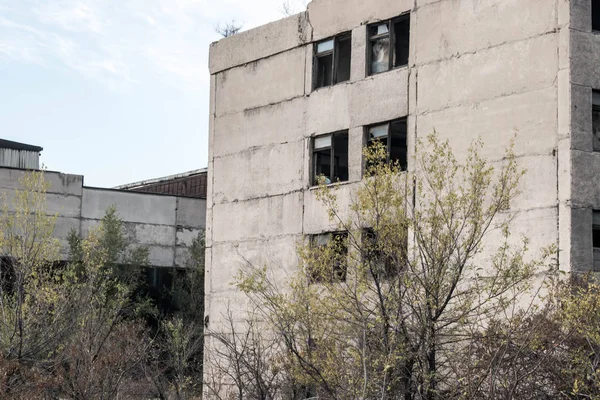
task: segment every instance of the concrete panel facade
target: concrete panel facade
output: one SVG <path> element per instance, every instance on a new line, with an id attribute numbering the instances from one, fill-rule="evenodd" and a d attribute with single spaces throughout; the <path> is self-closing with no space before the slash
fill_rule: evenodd
<path id="1" fill-rule="evenodd" d="M 600 210 L 600 180 L 596 177 L 600 171 L 600 153 L 593 150 L 592 117 L 592 91 L 600 89 L 600 70 L 597 63 L 600 58 L 600 34 L 592 31 L 591 12 L 591 1 L 573 0 L 570 3 L 571 17 L 569 41 L 571 62 L 570 91 L 571 142 L 569 147 L 571 166 L 570 200 L 571 234 L 569 239 L 571 244 L 570 255 L 572 268 L 577 271 L 588 271 L 593 269 L 592 230 L 592 214 L 594 210 Z"/>
<path id="2" fill-rule="evenodd" d="M 304 63 L 305 51 L 301 47 L 282 53 L 278 54 L 225 71 L 218 74 L 216 91 L 223 94 L 216 97 L 216 114 L 225 115 L 272 104 L 291 99 L 303 95 L 304 91 Z M 234 92 L 238 92 L 236 96 L 227 95 Z"/>
<path id="3" fill-rule="evenodd" d="M 415 170 L 415 144 L 434 130 L 450 142 L 458 158 L 464 157 L 470 144 L 479 137 L 484 141 L 483 155 L 499 167 L 511 140 L 520 166 L 527 171 L 521 183 L 522 192 L 512 205 L 515 237 L 528 236 L 531 250 L 555 244 L 559 249 L 559 264 L 566 271 L 587 270 L 592 263 L 591 232 L 591 210 L 600 210 L 600 154 L 592 150 L 591 90 L 600 88 L 600 35 L 592 33 L 590 0 L 312 0 L 306 12 L 220 41 L 211 47 L 211 101 L 209 143 L 209 189 L 207 209 L 207 312 L 216 324 L 226 311 L 227 298 L 242 309 L 247 306 L 231 284 L 238 269 L 248 262 L 265 263 L 276 276 L 298 268 L 294 242 L 305 240 L 306 236 L 334 229 L 311 187 L 312 137 L 342 130 L 349 130 L 349 182 L 340 186 L 339 201 L 347 204 L 362 178 L 362 150 L 367 126 L 403 117 L 407 118 L 408 169 Z M 368 24 L 410 13 L 409 65 L 368 77 Z M 352 32 L 351 72 L 349 81 L 313 91 L 313 57 L 315 42 L 346 32 Z"/>
<path id="4" fill-rule="evenodd" d="M 106 211 L 110 206 L 115 206 L 118 214 L 124 222 L 125 230 L 134 245 L 144 246 L 149 249 L 149 261 L 151 266 L 184 268 L 187 257 L 187 248 L 198 234 L 205 227 L 206 209 L 206 200 L 197 198 L 181 198 L 172 196 L 130 192 L 126 191 L 84 187 L 82 176 L 51 172 L 47 172 L 43 175 L 50 185 L 46 197 L 48 214 L 57 217 L 54 233 L 61 243 L 63 258 L 69 254 L 66 239 L 71 230 L 75 230 L 81 237 L 85 237 L 94 227 L 98 226 Z M 4 194 L 8 201 L 20 186 L 18 181 L 27 171 L 15 169 L 0 168 L 0 193 Z"/>

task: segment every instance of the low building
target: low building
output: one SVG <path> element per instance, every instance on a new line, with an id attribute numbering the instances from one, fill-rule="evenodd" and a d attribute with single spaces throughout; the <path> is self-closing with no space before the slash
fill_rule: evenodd
<path id="1" fill-rule="evenodd" d="M 42 147 L 24 144 L 3 139 L 0 139 L 0 167 L 8 167 L 30 169 L 39 169 L 40 166 L 39 161 L 40 152 L 44 149 Z"/>
<path id="2" fill-rule="evenodd" d="M 92 187 L 84 185 L 84 176 L 51 171 L 45 171 L 45 178 L 50 184 L 47 194 L 48 214 L 57 216 L 55 235 L 61 242 L 65 259 L 68 251 L 66 238 L 72 229 L 84 238 L 91 229 L 98 225 L 109 207 L 115 206 L 118 213 L 133 244 L 148 247 L 150 266 L 154 268 L 185 268 L 188 255 L 187 248 L 205 227 L 206 200 L 200 197 L 177 196 L 172 194 L 152 193 Z M 9 150 L 32 153 L 23 157 L 27 162 L 15 167 L 16 163 L 4 163 L 0 155 L 0 193 L 9 193 L 19 188 L 19 179 L 30 169 L 37 169 L 39 165 L 39 154 L 41 147 L 0 140 L 0 154 L 7 154 Z"/>

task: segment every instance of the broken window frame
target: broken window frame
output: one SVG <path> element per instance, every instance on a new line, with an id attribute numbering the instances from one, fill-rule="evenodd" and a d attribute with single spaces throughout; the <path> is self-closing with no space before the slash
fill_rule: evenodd
<path id="1" fill-rule="evenodd" d="M 394 264 L 392 259 L 384 254 L 381 250 L 376 248 L 378 239 L 375 231 L 371 228 L 363 228 L 361 240 L 363 244 L 362 248 L 363 254 L 363 262 L 371 264 L 369 267 L 372 276 L 376 278 L 389 279 L 393 274 L 393 270 Z"/>
<path id="2" fill-rule="evenodd" d="M 376 268 L 370 267 L 370 271 L 373 278 L 378 278 L 382 280 L 387 280 L 391 279 L 404 268 L 401 263 L 406 262 L 405 257 L 408 255 L 408 235 L 405 239 L 403 246 L 401 257 L 399 260 L 395 260 L 393 256 L 387 255 L 381 250 L 377 248 L 376 242 L 379 240 L 373 228 L 363 228 L 361 240 L 363 245 L 362 248 L 362 252 L 363 262 L 368 263 L 374 263 Z M 380 270 L 375 272 L 374 269 Z"/>
<path id="3" fill-rule="evenodd" d="M 351 52 L 352 42 L 351 44 L 352 36 L 352 32 L 346 32 L 336 36 L 314 43 L 313 68 L 313 90 L 332 86 L 349 80 L 349 78 L 342 81 L 338 81 L 339 53 L 339 43 L 342 41 L 349 40 Z M 331 84 L 319 84 L 319 59 L 332 55 Z M 327 50 L 320 52 L 318 50 L 319 45 L 333 40 L 333 47 L 331 50 Z"/>
<path id="4" fill-rule="evenodd" d="M 390 162 L 391 157 L 392 135 L 392 130 L 391 128 L 393 123 L 402 122 L 404 123 L 407 129 L 407 117 L 402 117 L 390 121 L 374 124 L 366 127 L 365 132 L 365 145 L 369 146 L 371 142 L 379 139 L 375 138 L 371 138 L 370 135 L 372 129 L 388 125 L 387 126 L 387 157 L 386 162 Z M 408 131 L 406 134 L 405 146 L 406 156 L 403 165 L 402 160 L 398 160 L 402 171 L 408 171 Z M 366 164 L 364 164 L 362 168 L 366 168 Z"/>
<path id="5" fill-rule="evenodd" d="M 311 246 L 318 247 L 328 246 L 331 241 L 340 241 L 340 243 L 345 243 L 342 256 L 344 260 L 340 263 L 334 263 L 331 267 L 331 272 L 329 277 L 320 276 L 310 272 L 308 275 L 312 283 L 321 283 L 326 280 L 331 283 L 335 282 L 342 283 L 346 281 L 348 272 L 348 245 L 349 235 L 347 231 L 335 231 L 333 232 L 327 232 L 311 235 L 310 239 L 311 241 Z M 324 241 L 320 243 L 320 238 L 324 238 Z"/>
<path id="6" fill-rule="evenodd" d="M 592 90 L 592 125 L 593 147 L 593 152 L 600 152 L 600 136 L 596 136 L 596 131 L 600 132 L 600 120 L 598 125 L 598 126 L 594 125 L 594 117 L 596 113 L 598 114 L 600 119 L 600 91 L 596 90 Z"/>
<path id="7" fill-rule="evenodd" d="M 336 152 L 335 145 L 335 138 L 339 136 L 346 136 L 349 144 L 349 131 L 345 130 L 318 136 L 312 138 L 312 162 L 311 181 L 313 186 L 319 185 L 318 178 L 321 175 L 317 175 L 317 153 L 330 148 L 330 174 L 329 172 L 330 182 L 326 182 L 326 184 L 332 184 L 338 182 L 347 182 L 350 176 L 346 176 L 344 180 L 335 174 L 340 175 L 336 169 L 335 156 Z M 317 148 L 316 143 L 318 139 L 326 138 L 327 137 L 331 137 L 330 145 Z M 346 155 L 349 156 L 349 149 L 346 149 Z"/>
<path id="8" fill-rule="evenodd" d="M 600 0 L 591 0 L 591 18 L 592 32 L 596 33 L 600 33 Z"/>
<path id="9" fill-rule="evenodd" d="M 396 66 L 394 66 L 394 58 L 396 50 L 396 41 L 397 39 L 395 29 L 395 25 L 400 21 L 407 19 L 409 23 L 409 41 L 410 39 L 410 11 L 390 20 L 380 21 L 367 26 L 367 66 L 368 76 L 371 76 L 391 71 L 395 69 L 406 67 L 408 63 Z M 372 67 L 373 47 L 373 43 L 378 40 L 384 39 L 388 37 L 389 41 L 388 69 L 376 72 L 374 72 Z M 381 34 L 371 35 L 371 27 L 387 24 L 389 32 Z M 409 53 L 410 51 L 410 43 L 409 45 Z"/>

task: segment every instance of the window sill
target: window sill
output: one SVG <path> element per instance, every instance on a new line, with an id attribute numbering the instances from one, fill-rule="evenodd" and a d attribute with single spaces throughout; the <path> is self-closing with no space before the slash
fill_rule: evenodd
<path id="1" fill-rule="evenodd" d="M 324 185 L 329 188 L 332 187 L 341 186 L 345 186 L 353 184 L 359 183 L 362 181 L 360 180 L 355 180 L 351 181 L 335 182 L 328 184 Z M 318 189 L 322 186 L 318 185 L 312 185 L 308 187 L 308 191 L 313 191 Z"/>
<path id="2" fill-rule="evenodd" d="M 363 171 L 362 177 L 360 180 L 356 180 L 330 183 L 325 185 L 326 187 L 345 186 L 351 185 L 363 182 L 366 178 L 367 179 L 371 177 L 366 177 Z M 312 185 L 307 187 L 307 190 L 312 191 L 319 189 L 322 186 L 318 185 Z M 404 175 L 410 171 L 407 170 L 402 170 L 404 171 L 400 171 L 399 176 L 400 176 Z"/>
<path id="3" fill-rule="evenodd" d="M 368 78 L 377 76 L 388 73 L 404 69 L 408 69 L 409 68 L 409 64 L 405 64 L 407 65 L 398 66 L 388 70 L 374 73 L 369 74 L 366 76 L 366 80 Z"/>
<path id="4" fill-rule="evenodd" d="M 312 88 L 314 89 L 310 92 L 313 93 L 324 90 L 339 86 L 346 84 L 348 84 L 352 82 L 351 80 L 346 80 L 348 81 L 345 81 L 330 85 L 317 88 Z"/>
<path id="5" fill-rule="evenodd" d="M 401 176 L 407 174 L 409 172 L 407 168 L 406 170 L 403 170 L 399 171 L 399 175 L 397 176 Z M 364 179 L 368 179 L 373 177 L 368 177 L 365 175 L 365 171 L 363 171 L 362 176 L 363 181 Z"/>

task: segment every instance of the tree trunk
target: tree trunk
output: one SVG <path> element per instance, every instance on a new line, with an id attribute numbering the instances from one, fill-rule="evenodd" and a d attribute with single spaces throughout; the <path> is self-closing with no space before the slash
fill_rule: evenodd
<path id="1" fill-rule="evenodd" d="M 427 365 L 427 369 L 425 395 L 425 400 L 434 400 L 436 395 L 436 379 L 437 381 L 436 372 L 437 367 L 436 360 L 436 342 L 435 323 L 431 320 L 428 335 L 428 339 L 426 343 L 427 349 L 426 359 Z"/>

